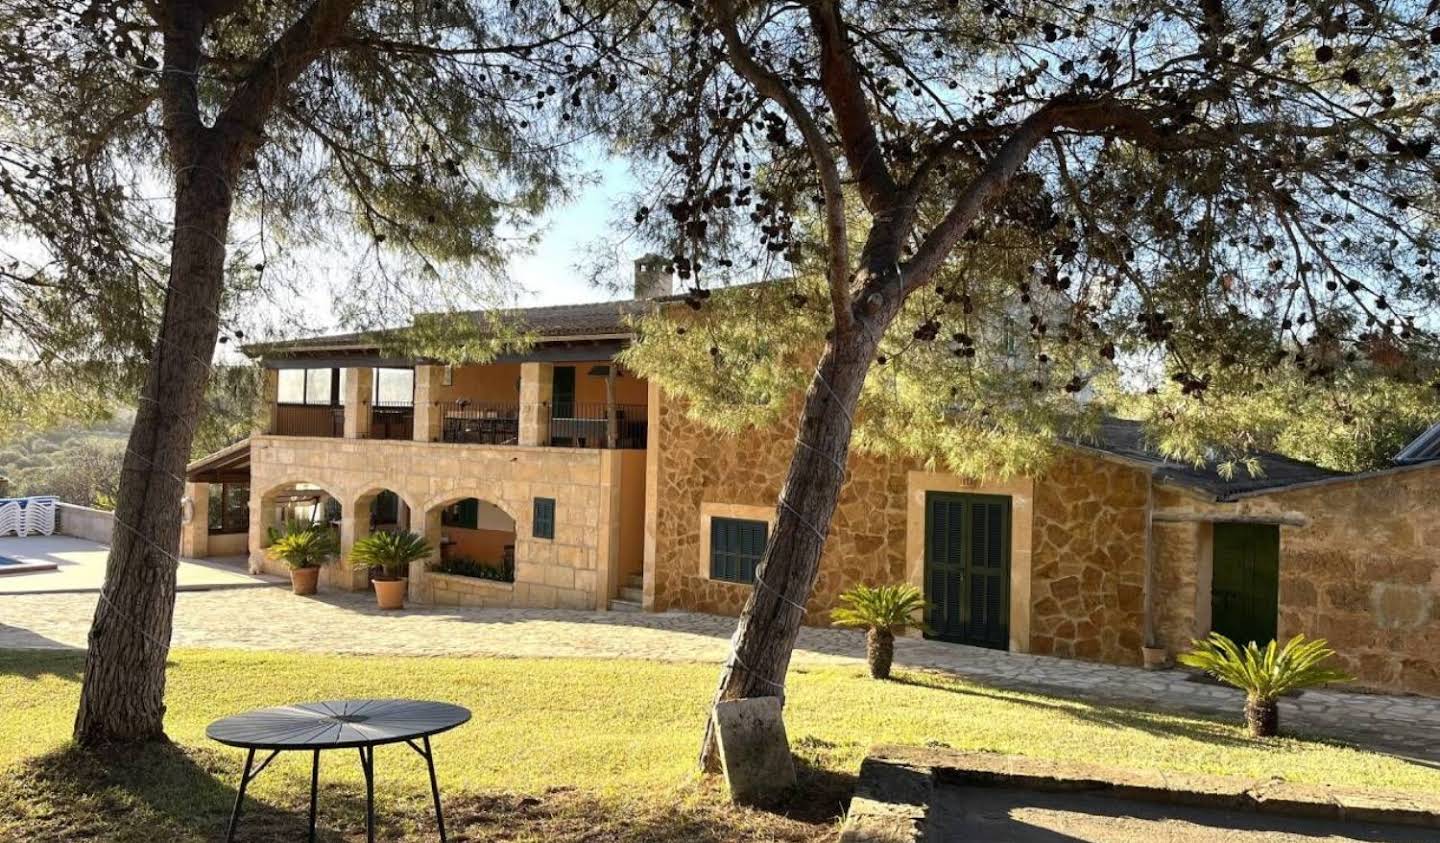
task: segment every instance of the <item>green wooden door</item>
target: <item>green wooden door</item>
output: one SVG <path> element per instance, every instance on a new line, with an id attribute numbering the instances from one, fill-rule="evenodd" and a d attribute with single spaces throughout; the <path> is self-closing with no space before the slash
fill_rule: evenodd
<path id="1" fill-rule="evenodd" d="M 553 368 L 552 391 L 552 416 L 556 418 L 567 419 L 575 417 L 576 373 L 575 366 L 558 366 Z"/>
<path id="2" fill-rule="evenodd" d="M 1212 597 L 1212 629 L 1242 645 L 1252 640 L 1263 646 L 1275 638 L 1277 630 L 1279 530 L 1277 525 L 1216 523 L 1214 527 Z"/>
<path id="3" fill-rule="evenodd" d="M 940 493 L 927 494 L 925 578 L 926 599 L 931 605 L 927 618 L 928 636 L 955 642 L 1001 649 L 1008 648 L 1009 571 L 1011 502 L 1008 497 Z"/>

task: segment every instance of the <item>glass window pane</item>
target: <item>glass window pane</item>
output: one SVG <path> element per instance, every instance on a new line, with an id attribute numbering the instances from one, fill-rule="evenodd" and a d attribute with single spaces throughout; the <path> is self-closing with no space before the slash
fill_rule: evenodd
<path id="1" fill-rule="evenodd" d="M 374 400 L 376 404 L 385 405 L 408 404 L 412 401 L 414 388 L 414 369 L 379 368 L 375 370 L 374 385 Z"/>
<path id="2" fill-rule="evenodd" d="M 297 369 L 286 369 L 277 371 L 278 383 L 277 400 L 281 403 L 303 403 L 304 399 L 305 370 Z"/>
<path id="3" fill-rule="evenodd" d="M 332 369 L 306 369 L 306 395 L 305 400 L 307 404 L 326 405 L 331 404 L 331 393 Z"/>
<path id="4" fill-rule="evenodd" d="M 222 529 L 224 509 L 223 500 L 223 485 L 211 483 L 208 487 L 208 505 L 207 514 L 208 528 L 210 532 L 218 532 Z"/>

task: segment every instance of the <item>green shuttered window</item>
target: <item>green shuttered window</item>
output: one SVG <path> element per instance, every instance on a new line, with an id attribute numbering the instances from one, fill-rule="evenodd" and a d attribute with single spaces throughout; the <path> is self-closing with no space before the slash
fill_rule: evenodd
<path id="1" fill-rule="evenodd" d="M 710 552 L 710 575 L 712 579 L 739 583 L 754 584 L 755 574 L 768 539 L 768 522 L 762 521 L 715 517 L 711 519 Z"/>
<path id="2" fill-rule="evenodd" d="M 555 500 L 550 498 L 538 498 L 534 498 L 533 528 L 532 533 L 535 538 L 554 539 L 555 515 Z"/>

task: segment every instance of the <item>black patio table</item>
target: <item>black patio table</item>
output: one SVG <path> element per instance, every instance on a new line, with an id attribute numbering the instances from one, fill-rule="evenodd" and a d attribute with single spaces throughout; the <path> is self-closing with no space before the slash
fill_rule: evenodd
<path id="1" fill-rule="evenodd" d="M 309 818 L 309 841 L 316 840 L 316 814 L 320 751 L 357 748 L 366 783 L 367 841 L 375 840 L 374 785 L 374 747 L 402 741 L 426 760 L 441 843 L 447 840 L 429 737 L 468 722 L 472 713 L 463 707 L 439 702 L 389 699 L 364 699 L 305 703 L 258 710 L 217 720 L 208 726 L 205 734 L 214 741 L 248 750 L 225 841 L 233 841 L 247 787 L 281 751 L 309 751 L 313 752 Z M 270 752 L 257 766 L 254 762 L 257 750 Z"/>

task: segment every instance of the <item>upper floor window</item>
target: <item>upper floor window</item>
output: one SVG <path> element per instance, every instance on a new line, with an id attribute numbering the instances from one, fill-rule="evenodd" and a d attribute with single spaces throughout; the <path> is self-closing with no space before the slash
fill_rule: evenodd
<path id="1" fill-rule="evenodd" d="M 330 368 L 314 368 L 312 369 L 282 369 L 277 372 L 277 402 L 284 404 L 338 405 L 339 378 L 335 370 Z"/>

